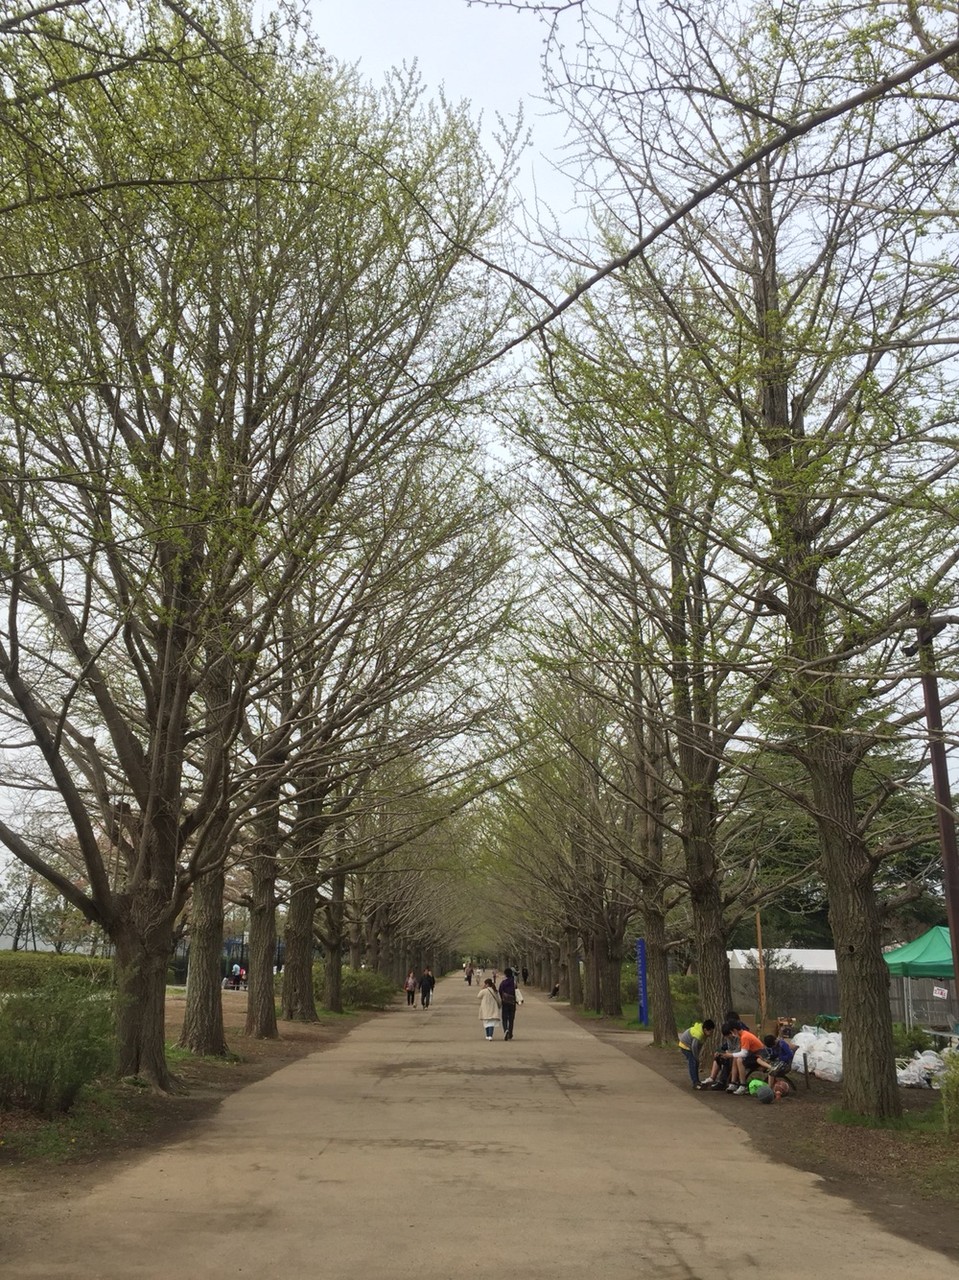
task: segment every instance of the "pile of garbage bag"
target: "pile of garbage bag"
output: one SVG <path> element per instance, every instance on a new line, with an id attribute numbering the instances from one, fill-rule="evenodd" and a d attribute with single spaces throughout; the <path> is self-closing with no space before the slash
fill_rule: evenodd
<path id="1" fill-rule="evenodd" d="M 955 1051 L 946 1048 L 942 1056 L 934 1050 L 916 1051 L 911 1059 L 897 1059 L 897 1079 L 900 1086 L 909 1087 L 938 1089 L 940 1085 L 939 1077 L 946 1070 L 946 1057 Z"/>
<path id="2" fill-rule="evenodd" d="M 791 1037 L 792 1041 L 797 1046 L 792 1066 L 793 1072 L 804 1073 L 808 1070 L 809 1074 L 821 1079 L 838 1083 L 842 1081 L 842 1033 L 826 1031 L 822 1028 L 806 1025 Z"/>
<path id="3" fill-rule="evenodd" d="M 839 1083 L 842 1079 L 842 1033 L 826 1031 L 820 1027 L 805 1026 L 791 1037 L 797 1047 L 792 1068 L 794 1072 L 803 1073 L 808 1069 L 809 1073 L 821 1079 Z M 948 1056 L 959 1051 L 946 1048 L 943 1055 L 933 1050 L 916 1051 L 911 1059 L 897 1058 L 897 1079 L 900 1086 L 939 1089 L 939 1078 L 945 1070 Z"/>

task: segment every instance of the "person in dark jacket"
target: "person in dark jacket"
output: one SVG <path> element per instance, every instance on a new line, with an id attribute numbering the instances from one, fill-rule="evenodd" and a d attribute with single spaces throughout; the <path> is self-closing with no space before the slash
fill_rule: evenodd
<path id="1" fill-rule="evenodd" d="M 501 1017 L 504 1033 L 504 1040 L 511 1040 L 513 1036 L 513 1030 L 517 1005 L 521 997 L 517 991 L 513 970 L 507 966 L 504 972 L 504 977 L 498 988 L 501 1004 Z"/>
<path id="2" fill-rule="evenodd" d="M 427 966 L 423 972 L 418 982 L 421 998 L 421 1007 L 425 1009 L 430 1007 L 432 997 L 432 993 L 435 986 L 435 979 L 430 970 Z"/>

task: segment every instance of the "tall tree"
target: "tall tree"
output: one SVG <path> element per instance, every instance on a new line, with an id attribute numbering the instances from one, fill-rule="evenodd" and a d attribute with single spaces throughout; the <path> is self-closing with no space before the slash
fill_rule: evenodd
<path id="1" fill-rule="evenodd" d="M 380 100 L 311 51 L 298 30 L 254 36 L 241 13 L 211 10 L 217 48 L 178 15 L 162 19 L 181 54 L 175 64 L 140 59 L 135 26 L 124 31 L 128 61 L 104 83 L 97 49 L 65 39 L 57 47 L 65 68 L 56 97 L 29 118 L 29 148 L 4 140 L 10 178 L 0 269 L 19 284 L 0 302 L 3 457 L 1 488 L 5 622 L 0 644 L 6 742 L 32 741 L 36 777 L 58 792 L 84 860 L 84 885 L 51 866 L 10 815 L 0 825 L 2 842 L 108 933 L 115 947 L 120 985 L 119 1068 L 168 1087 L 163 1047 L 163 991 L 173 929 L 195 879 L 216 874 L 247 815 L 273 792 L 295 724 L 286 723 L 258 771 L 233 768 L 247 707 L 277 667 L 266 646 L 284 601 L 315 573 L 331 511 L 364 471 L 402 449 L 440 393 L 452 422 L 461 383 L 501 320 L 468 256 L 496 221 L 496 182 L 463 113 L 419 108 L 411 81 L 399 79 Z M 28 41 L 20 50 L 21 74 L 47 75 L 43 57 Z M 104 848 L 120 850 L 120 884 L 110 884 Z"/>
<path id="2" fill-rule="evenodd" d="M 670 249 L 695 263 L 702 285 L 696 297 L 675 289 L 669 253 L 637 259 L 636 272 L 658 292 L 661 322 L 698 365 L 696 376 L 741 427 L 722 470 L 725 501 L 754 522 L 749 536 L 714 529 L 715 544 L 762 576 L 751 598 L 767 617 L 751 669 L 778 673 L 769 688 L 776 710 L 775 746 L 801 762 L 806 778 L 804 801 L 816 820 L 838 959 L 845 1034 L 844 1103 L 853 1112 L 882 1116 L 898 1113 L 875 877 L 878 865 L 854 782 L 866 759 L 894 733 L 891 704 L 899 687 L 891 634 L 901 627 L 913 593 L 948 601 L 954 592 L 955 554 L 941 516 L 954 504 L 954 317 L 959 260 L 951 213 L 954 149 L 946 119 L 953 97 L 917 94 L 914 100 L 888 101 L 823 126 L 809 141 L 763 156 L 669 233 Z M 857 78 L 880 82 L 896 55 L 887 30 L 835 5 L 773 6 L 760 3 L 751 7 L 687 5 L 629 19 L 616 48 L 589 50 L 611 73 L 576 107 L 599 164 L 608 164 L 625 199 L 606 203 L 630 237 L 637 214 L 650 223 L 682 206 L 688 189 L 755 154 L 780 124 L 809 117 Z"/>

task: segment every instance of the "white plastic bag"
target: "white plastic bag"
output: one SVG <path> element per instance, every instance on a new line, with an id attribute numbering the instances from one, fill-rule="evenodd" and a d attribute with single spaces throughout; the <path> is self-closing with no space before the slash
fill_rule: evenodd
<path id="1" fill-rule="evenodd" d="M 925 1087 L 927 1083 L 927 1075 L 918 1059 L 914 1058 L 901 1067 L 897 1067 L 897 1082 L 902 1087 Z"/>

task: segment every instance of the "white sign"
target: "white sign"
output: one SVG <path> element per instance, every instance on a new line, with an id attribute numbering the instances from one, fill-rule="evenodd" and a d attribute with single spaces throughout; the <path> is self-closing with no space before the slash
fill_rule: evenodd
<path id="1" fill-rule="evenodd" d="M 936 998 L 947 999 L 949 994 L 948 989 L 946 988 L 934 986 L 932 994 Z"/>

